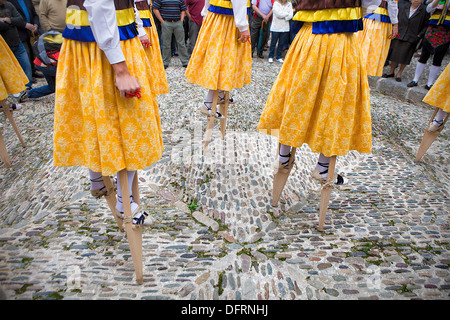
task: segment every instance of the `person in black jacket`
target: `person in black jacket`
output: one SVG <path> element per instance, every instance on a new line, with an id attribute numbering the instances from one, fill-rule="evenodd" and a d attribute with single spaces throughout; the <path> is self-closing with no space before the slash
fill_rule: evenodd
<path id="1" fill-rule="evenodd" d="M 39 17 L 35 10 L 31 0 L 8 0 L 17 10 L 22 17 L 24 23 L 17 28 L 19 33 L 20 39 L 26 50 L 29 58 L 30 64 L 32 68 L 32 78 L 38 77 L 42 78 L 44 76 L 37 72 L 34 66 L 33 62 L 35 58 L 34 54 L 32 49 L 31 38 L 33 34 L 38 34 L 39 22 Z"/>
<path id="2" fill-rule="evenodd" d="M 18 61 L 29 80 L 29 83 L 25 85 L 29 89 L 31 89 L 32 83 L 32 71 L 31 66 L 26 50 L 23 45 L 20 39 L 17 28 L 20 26 L 24 25 L 24 21 L 14 6 L 10 3 L 5 0 L 0 0 L 0 34 L 8 45 Z"/>
<path id="3" fill-rule="evenodd" d="M 429 20 L 429 15 L 426 10 L 426 5 L 422 3 L 422 0 L 411 0 L 411 2 L 407 1 L 403 1 L 399 2 L 399 11 L 398 15 L 399 23 L 399 36 L 392 40 L 391 49 L 389 59 L 391 62 L 390 67 L 390 71 L 383 75 L 384 78 L 394 77 L 399 82 L 401 82 L 402 73 L 406 67 L 410 63 L 418 44 L 423 37 Z M 395 71 L 399 64 L 401 66 L 395 75 Z"/>

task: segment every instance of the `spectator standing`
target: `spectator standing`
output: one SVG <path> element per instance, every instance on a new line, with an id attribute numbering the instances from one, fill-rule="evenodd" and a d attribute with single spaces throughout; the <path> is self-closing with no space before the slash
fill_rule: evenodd
<path id="1" fill-rule="evenodd" d="M 172 35 L 174 35 L 176 40 L 180 59 L 183 67 L 187 67 L 189 60 L 185 44 L 185 38 L 183 24 L 184 16 L 185 18 L 186 6 L 184 0 L 155 0 L 153 3 L 153 10 L 158 20 L 160 21 L 161 25 L 162 53 L 164 68 L 167 68 L 171 59 L 171 43 Z"/>
<path id="2" fill-rule="evenodd" d="M 13 4 L 21 16 L 25 23 L 21 26 L 18 26 L 18 30 L 20 39 L 27 52 L 32 70 L 32 77 L 35 78 L 36 77 L 41 78 L 44 76 L 36 71 L 35 67 L 33 62 L 35 58 L 32 48 L 31 40 L 32 36 L 38 34 L 39 22 L 39 18 L 35 10 L 31 0 L 7 0 L 12 4 Z"/>
<path id="3" fill-rule="evenodd" d="M 29 81 L 26 85 L 26 89 L 31 89 L 32 83 L 32 71 L 29 59 L 25 48 L 20 40 L 19 34 L 17 28 L 19 26 L 24 26 L 24 21 L 21 16 L 13 5 L 5 0 L 0 0 L 0 34 L 8 45 L 18 61 L 26 75 Z"/>
<path id="4" fill-rule="evenodd" d="M 389 73 L 382 74 L 384 78 L 395 77 L 396 81 L 401 82 L 402 73 L 406 67 L 410 63 L 420 39 L 423 38 L 429 19 L 429 15 L 426 10 L 426 5 L 422 3 L 422 0 L 412 0 L 411 3 L 408 1 L 399 2 L 399 12 L 398 16 L 399 20 L 399 36 L 392 40 L 391 47 L 391 51 L 389 59 L 391 61 Z M 399 64 L 400 67 L 396 75 L 394 73 Z"/>
<path id="5" fill-rule="evenodd" d="M 276 60 L 282 64 L 283 60 L 281 56 L 283 48 L 288 47 L 289 34 L 290 28 L 290 24 L 289 20 L 293 18 L 293 10 L 292 6 L 290 2 L 286 0 L 275 0 L 273 7 L 273 19 L 272 23 L 270 27 L 271 35 L 272 36 L 270 45 L 269 54 L 269 63 L 272 63 L 275 51 L 275 48 L 278 41 L 278 45 L 276 53 Z"/>
<path id="6" fill-rule="evenodd" d="M 48 32 L 49 30 L 53 30 L 58 31 L 62 33 L 66 25 L 65 20 L 66 7 L 67 5 L 67 0 L 41 0 L 39 7 L 40 14 L 39 15 L 42 33 Z"/>
<path id="7" fill-rule="evenodd" d="M 423 44 L 422 52 L 417 64 L 414 79 L 406 86 L 410 87 L 414 87 L 418 85 L 418 81 L 425 68 L 427 61 L 433 53 L 433 60 L 430 69 L 427 83 L 424 87 L 428 90 L 430 89 L 439 74 L 442 61 L 450 46 L 450 27 L 449 23 L 450 19 L 450 0 L 435 0 L 433 1 L 428 1 L 427 10 L 431 15 L 429 24 L 425 33 L 425 37 Z"/>
<path id="8" fill-rule="evenodd" d="M 201 27 L 203 21 L 203 17 L 201 13 L 205 4 L 205 0 L 185 0 L 185 2 L 187 9 L 186 13 L 189 19 L 188 21 L 189 29 L 189 35 L 188 54 L 191 55 L 195 46 L 198 36 L 199 31 Z"/>
<path id="9" fill-rule="evenodd" d="M 253 17 L 250 28 L 251 30 L 252 58 L 254 53 L 255 49 L 257 50 L 257 55 L 259 58 L 263 58 L 263 53 L 264 45 L 266 44 L 269 37 L 269 28 L 272 16 L 273 0 L 252 0 L 252 8 L 254 11 Z M 261 42 L 259 42 L 260 32 L 262 32 Z"/>

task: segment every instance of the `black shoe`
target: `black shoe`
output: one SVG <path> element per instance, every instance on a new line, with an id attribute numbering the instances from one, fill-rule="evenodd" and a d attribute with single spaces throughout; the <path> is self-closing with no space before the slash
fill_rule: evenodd
<path id="1" fill-rule="evenodd" d="M 187 68 L 188 65 L 186 63 L 184 66 L 183 64 L 183 68 Z"/>
<path id="2" fill-rule="evenodd" d="M 260 55 L 259 53 L 257 54 L 258 58 L 264 59 L 264 57 L 262 53 Z"/>
<path id="3" fill-rule="evenodd" d="M 389 78 L 394 77 L 394 73 L 391 74 L 385 73 L 382 75 L 382 78 Z"/>
<path id="4" fill-rule="evenodd" d="M 429 84 L 425 85 L 424 87 L 426 90 L 430 90 L 432 86 L 433 85 L 429 86 L 427 85 Z"/>
<path id="5" fill-rule="evenodd" d="M 165 69 L 167 69 L 169 67 L 165 65 L 164 68 Z"/>
<path id="6" fill-rule="evenodd" d="M 28 91 L 29 91 L 32 89 L 28 87 L 23 91 L 21 92 L 19 97 L 18 98 L 18 102 L 23 102 L 27 100 L 28 98 Z"/>
<path id="7" fill-rule="evenodd" d="M 413 81 L 412 81 L 406 85 L 408 86 L 406 87 L 414 87 L 418 85 L 417 82 Z"/>

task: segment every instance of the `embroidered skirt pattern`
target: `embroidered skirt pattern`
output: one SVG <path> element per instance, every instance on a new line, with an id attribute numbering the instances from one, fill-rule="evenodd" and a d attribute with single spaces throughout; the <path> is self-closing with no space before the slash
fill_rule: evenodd
<path id="1" fill-rule="evenodd" d="M 235 88 L 241 88 L 251 82 L 251 46 L 249 42 L 243 43 L 239 41 L 240 33 L 235 24 L 234 20 L 234 16 L 209 12 L 204 20 L 198 36 L 197 42 L 192 54 L 185 74 L 188 82 L 199 85 L 205 88 L 213 90 L 221 90 L 230 91 Z"/>
<path id="2" fill-rule="evenodd" d="M 120 41 L 130 73 L 138 79 L 141 85 L 142 98 L 121 98 L 119 92 L 115 86 L 115 74 L 107 58 L 95 42 L 82 42 L 64 39 L 58 64 L 55 103 L 54 138 L 54 166 L 68 166 L 83 165 L 96 172 L 100 172 L 104 175 L 111 175 L 123 169 L 132 170 L 144 169 L 161 159 L 163 148 L 162 135 L 158 106 L 148 79 L 149 62 L 138 38 L 138 36 L 128 40 Z"/>
<path id="3" fill-rule="evenodd" d="M 450 112 L 450 63 L 442 73 L 424 98 L 423 101 L 433 106 L 438 107 L 442 109 L 446 112 Z"/>
<path id="4" fill-rule="evenodd" d="M 388 54 L 391 41 L 390 37 L 392 34 L 392 24 L 371 19 L 363 18 L 364 27 L 363 31 L 358 32 L 357 34 L 362 52 L 363 61 L 364 61 L 368 75 L 373 76 L 382 76 L 384 65 Z"/>
<path id="5" fill-rule="evenodd" d="M 25 86 L 29 81 L 27 77 L 19 63 L 7 44 L 1 35 L 0 36 L 0 100 L 5 100 L 8 96 L 8 94 L 15 94 L 19 93 L 24 90 L 25 90 Z"/>
<path id="6" fill-rule="evenodd" d="M 279 74 L 271 90 L 257 128 L 261 132 L 277 136 L 280 143 L 300 148 L 306 142 L 314 153 L 322 153 L 326 156 L 338 156 L 345 155 L 351 150 L 355 150 L 361 153 L 371 153 L 372 141 L 370 103 L 369 89 L 366 71 L 361 59 L 359 44 L 354 33 L 312 34 L 312 23 L 305 23 L 298 33 L 289 50 Z"/>
<path id="7" fill-rule="evenodd" d="M 144 49 L 147 55 L 150 62 L 150 81 L 154 82 L 153 86 L 155 90 L 155 94 L 158 95 L 169 93 L 169 88 L 164 67 L 161 54 L 160 48 L 160 44 L 155 24 L 151 13 L 149 11 L 149 18 L 151 22 L 151 27 L 144 27 L 146 32 L 149 37 L 151 45 L 147 48 Z"/>

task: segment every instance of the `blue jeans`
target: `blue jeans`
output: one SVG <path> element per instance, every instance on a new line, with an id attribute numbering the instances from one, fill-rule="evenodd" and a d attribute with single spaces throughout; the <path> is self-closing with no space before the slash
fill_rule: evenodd
<path id="1" fill-rule="evenodd" d="M 26 75 L 29 81 L 26 85 L 26 87 L 31 88 L 32 84 L 32 70 L 28 55 L 26 50 L 22 43 L 18 44 L 20 45 L 14 47 L 10 47 L 11 50 L 14 54 Z"/>
<path id="2" fill-rule="evenodd" d="M 27 93 L 28 98 L 37 98 L 51 94 L 55 92 L 56 72 L 56 65 L 53 66 L 45 67 L 36 66 L 36 69 L 42 72 L 48 84 L 31 90 Z"/>
<path id="3" fill-rule="evenodd" d="M 278 45 L 276 53 L 276 59 L 281 59 L 282 53 L 283 48 L 288 46 L 289 32 L 271 32 L 272 36 L 269 52 L 269 58 L 273 58 L 274 57 L 275 47 L 278 41 Z"/>

